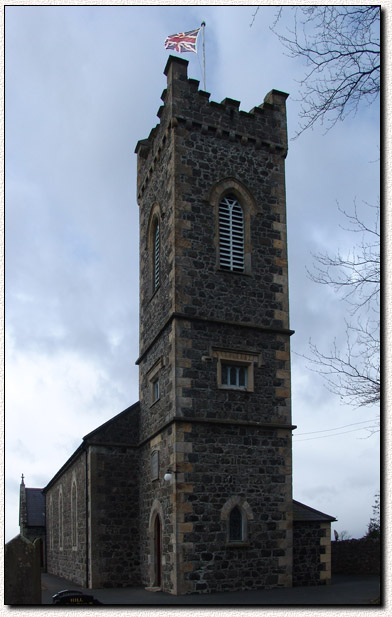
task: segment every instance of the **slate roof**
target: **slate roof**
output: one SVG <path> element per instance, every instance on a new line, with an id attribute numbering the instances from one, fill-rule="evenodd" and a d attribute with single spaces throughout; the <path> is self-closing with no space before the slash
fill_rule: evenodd
<path id="1" fill-rule="evenodd" d="M 30 488 L 26 488 L 27 521 L 27 526 L 45 526 L 45 497 L 41 489 Z"/>
<path id="2" fill-rule="evenodd" d="M 336 518 L 327 514 L 323 513 L 297 501 L 293 500 L 293 521 L 311 521 L 332 522 L 337 520 Z"/>

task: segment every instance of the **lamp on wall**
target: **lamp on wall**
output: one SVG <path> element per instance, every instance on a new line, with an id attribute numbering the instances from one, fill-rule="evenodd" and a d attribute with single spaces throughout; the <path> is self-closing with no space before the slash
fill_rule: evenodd
<path id="1" fill-rule="evenodd" d="M 164 475 L 164 481 L 169 482 L 172 480 L 172 475 L 178 473 L 178 472 L 173 470 L 169 467 Z"/>

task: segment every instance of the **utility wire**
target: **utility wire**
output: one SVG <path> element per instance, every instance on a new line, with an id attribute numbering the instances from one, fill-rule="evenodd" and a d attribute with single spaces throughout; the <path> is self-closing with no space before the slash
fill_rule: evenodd
<path id="1" fill-rule="evenodd" d="M 324 435 L 317 437 L 312 437 L 304 439 L 298 440 L 294 439 L 294 443 L 299 443 L 297 442 L 303 441 L 319 439 L 330 437 L 338 436 L 344 434 L 363 430 L 370 429 L 375 429 L 378 427 L 374 426 L 367 426 L 369 427 L 365 427 L 349 430 L 351 431 L 344 431 L 339 433 L 335 433 L 330 435 Z"/>
<path id="2" fill-rule="evenodd" d="M 363 424 L 371 422 L 374 422 L 374 420 L 368 420 L 366 421 L 358 422 L 330 429 L 327 429 L 316 431 L 304 433 L 297 433 L 295 436 L 309 435 L 319 433 L 328 432 L 336 430 L 338 430 L 352 426 Z"/>

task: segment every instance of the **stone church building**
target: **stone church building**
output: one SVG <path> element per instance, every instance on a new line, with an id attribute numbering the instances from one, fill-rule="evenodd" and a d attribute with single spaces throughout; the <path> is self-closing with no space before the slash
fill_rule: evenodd
<path id="1" fill-rule="evenodd" d="M 290 338 L 285 189 L 285 158 L 287 154 L 286 94 L 272 89 L 261 104 L 247 113 L 239 110 L 239 102 L 226 97 L 220 104 L 209 100 L 209 94 L 198 89 L 199 81 L 187 78 L 187 61 L 170 55 L 166 67 L 167 84 L 158 113 L 159 123 L 136 147 L 138 171 L 137 198 L 140 210 L 140 347 L 139 352 L 140 400 L 83 438 L 82 444 L 43 490 L 46 503 L 46 571 L 87 587 L 142 586 L 175 594 L 202 593 L 330 582 L 330 524 L 335 518 L 292 500 L 292 431 L 290 380 Z"/>

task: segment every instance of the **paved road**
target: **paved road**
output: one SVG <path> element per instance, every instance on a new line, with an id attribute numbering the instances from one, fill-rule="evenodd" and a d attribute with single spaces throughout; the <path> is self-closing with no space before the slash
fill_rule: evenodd
<path id="1" fill-rule="evenodd" d="M 174 596 L 170 594 L 161 592 L 150 592 L 141 587 L 85 590 L 87 594 L 91 594 L 102 603 L 108 605 L 229 605 L 233 606 L 258 605 L 370 605 L 380 596 L 380 578 L 376 576 L 334 576 L 330 585 L 313 587 L 300 587 L 265 590 L 232 592 L 181 596 Z M 59 591 L 66 589 L 82 590 L 80 586 L 49 574 L 43 573 L 41 578 L 42 582 L 42 604 L 51 604 L 53 595 Z"/>

